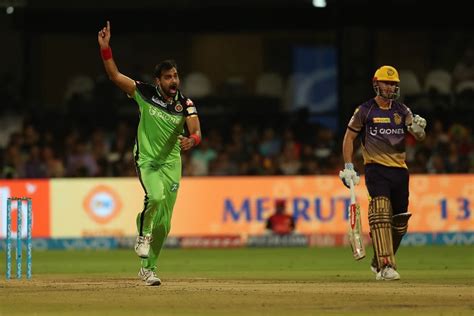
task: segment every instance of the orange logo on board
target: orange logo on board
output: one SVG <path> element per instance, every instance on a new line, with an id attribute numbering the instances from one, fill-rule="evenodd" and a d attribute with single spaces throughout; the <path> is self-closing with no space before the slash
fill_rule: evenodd
<path id="1" fill-rule="evenodd" d="M 121 201 L 117 193 L 109 187 L 104 185 L 99 185 L 91 190 L 84 200 L 83 205 L 86 212 L 93 220 L 100 224 L 105 224 L 109 222 L 118 215 L 121 209 L 122 205 Z"/>

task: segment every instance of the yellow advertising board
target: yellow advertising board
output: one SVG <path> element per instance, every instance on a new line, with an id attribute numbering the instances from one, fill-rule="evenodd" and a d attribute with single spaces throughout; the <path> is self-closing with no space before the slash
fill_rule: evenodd
<path id="1" fill-rule="evenodd" d="M 52 179 L 50 188 L 52 196 L 51 201 L 51 236 L 56 238 L 65 237 L 126 236 L 134 236 L 136 231 L 135 216 L 142 208 L 144 194 L 138 180 L 133 178 L 89 178 L 85 179 Z"/>
<path id="2" fill-rule="evenodd" d="M 200 178 L 190 178 L 183 182 L 173 218 L 172 233 L 178 235 L 227 234 L 237 233 L 246 234 L 258 234 L 264 232 L 264 221 L 272 213 L 275 198 L 283 198 L 287 200 L 287 211 L 296 218 L 296 226 L 299 233 L 308 234 L 345 233 L 347 229 L 347 207 L 349 203 L 349 192 L 335 176 L 311 176 L 309 177 L 254 177 Z M 474 197 L 474 175 L 468 175 L 414 175 L 410 181 L 410 200 L 409 211 L 413 213 L 409 226 L 410 232 L 457 232 L 474 230 L 474 215 L 472 210 Z M 368 231 L 367 211 L 368 207 L 368 195 L 363 179 L 357 188 L 357 198 L 361 204 L 364 230 Z"/>
<path id="3" fill-rule="evenodd" d="M 263 233 L 265 229 L 265 221 L 273 212 L 274 200 L 284 198 L 287 202 L 287 211 L 296 218 L 296 231 L 305 234 L 345 234 L 347 230 L 347 217 L 346 210 L 349 203 L 349 192 L 335 176 L 306 176 L 304 177 L 214 177 L 184 178 L 181 182 L 172 222 L 171 235 L 178 236 L 206 235 L 250 235 Z M 144 193 L 137 178 L 96 178 L 92 179 L 51 179 L 51 237 L 116 236 L 134 236 L 136 232 L 135 220 L 138 213 L 142 210 Z M 465 232 L 474 230 L 473 204 L 474 196 L 474 175 L 415 175 L 410 178 L 410 200 L 409 211 L 413 213 L 409 226 L 409 232 Z M 362 178 L 360 185 L 356 187 L 357 197 L 361 204 L 364 231 L 368 231 L 367 213 L 368 197 Z"/>

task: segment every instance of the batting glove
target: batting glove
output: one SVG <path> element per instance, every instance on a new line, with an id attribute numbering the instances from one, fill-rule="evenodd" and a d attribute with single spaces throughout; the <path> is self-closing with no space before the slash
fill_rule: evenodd
<path id="1" fill-rule="evenodd" d="M 419 115 L 415 115 L 413 119 L 412 124 L 407 127 L 408 131 L 419 138 L 423 138 L 425 136 L 425 132 L 424 130 L 427 124 L 426 120 L 420 116 Z"/>
<path id="2" fill-rule="evenodd" d="M 354 167 L 352 163 L 345 163 L 345 167 L 344 170 L 340 171 L 339 176 L 343 183 L 347 188 L 351 188 L 349 184 L 351 179 L 352 179 L 354 185 L 356 185 L 360 182 L 360 178 L 358 174 L 354 169 Z"/>

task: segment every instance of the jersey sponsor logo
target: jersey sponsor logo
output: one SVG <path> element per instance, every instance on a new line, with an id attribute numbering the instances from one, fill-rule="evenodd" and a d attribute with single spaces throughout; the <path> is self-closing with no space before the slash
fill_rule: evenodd
<path id="1" fill-rule="evenodd" d="M 197 114 L 197 112 L 196 107 L 192 106 L 194 107 L 189 107 L 186 109 L 188 114 L 189 115 L 193 114 Z"/>
<path id="2" fill-rule="evenodd" d="M 391 122 L 390 118 L 382 117 L 374 117 L 373 119 L 373 123 L 389 123 Z"/>
<path id="3" fill-rule="evenodd" d="M 181 118 L 179 117 L 175 117 L 164 113 L 160 110 L 158 110 L 152 107 L 150 107 L 149 110 L 149 114 L 152 116 L 160 118 L 163 120 L 173 124 L 177 125 L 181 122 Z"/>
<path id="4" fill-rule="evenodd" d="M 167 108 L 167 104 L 161 100 L 157 97 L 156 96 L 152 96 L 152 98 L 151 98 L 154 103 L 164 108 Z"/>
<path id="5" fill-rule="evenodd" d="M 178 112 L 182 112 L 183 108 L 184 107 L 180 104 L 182 103 L 177 103 L 175 106 L 175 111 Z"/>
<path id="6" fill-rule="evenodd" d="M 400 125 L 402 121 L 402 120 L 401 116 L 397 113 L 394 113 L 394 120 L 396 125 Z"/>
<path id="7" fill-rule="evenodd" d="M 405 133 L 403 128 L 384 128 L 372 127 L 373 126 L 369 127 L 369 131 L 370 135 L 375 136 L 379 134 L 384 135 L 404 135 Z"/>
<path id="8" fill-rule="evenodd" d="M 179 187 L 179 183 L 173 183 L 171 186 L 170 190 L 171 192 L 175 192 L 177 191 Z"/>

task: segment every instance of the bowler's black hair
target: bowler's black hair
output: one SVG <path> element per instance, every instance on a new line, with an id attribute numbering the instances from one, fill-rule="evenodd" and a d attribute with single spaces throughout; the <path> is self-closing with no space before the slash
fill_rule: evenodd
<path id="1" fill-rule="evenodd" d="M 170 60 L 165 60 L 156 65 L 154 74 L 156 78 L 160 78 L 163 72 L 166 71 L 173 69 L 171 68 L 176 68 L 177 71 L 178 69 L 176 62 L 174 60 L 168 59 Z"/>

